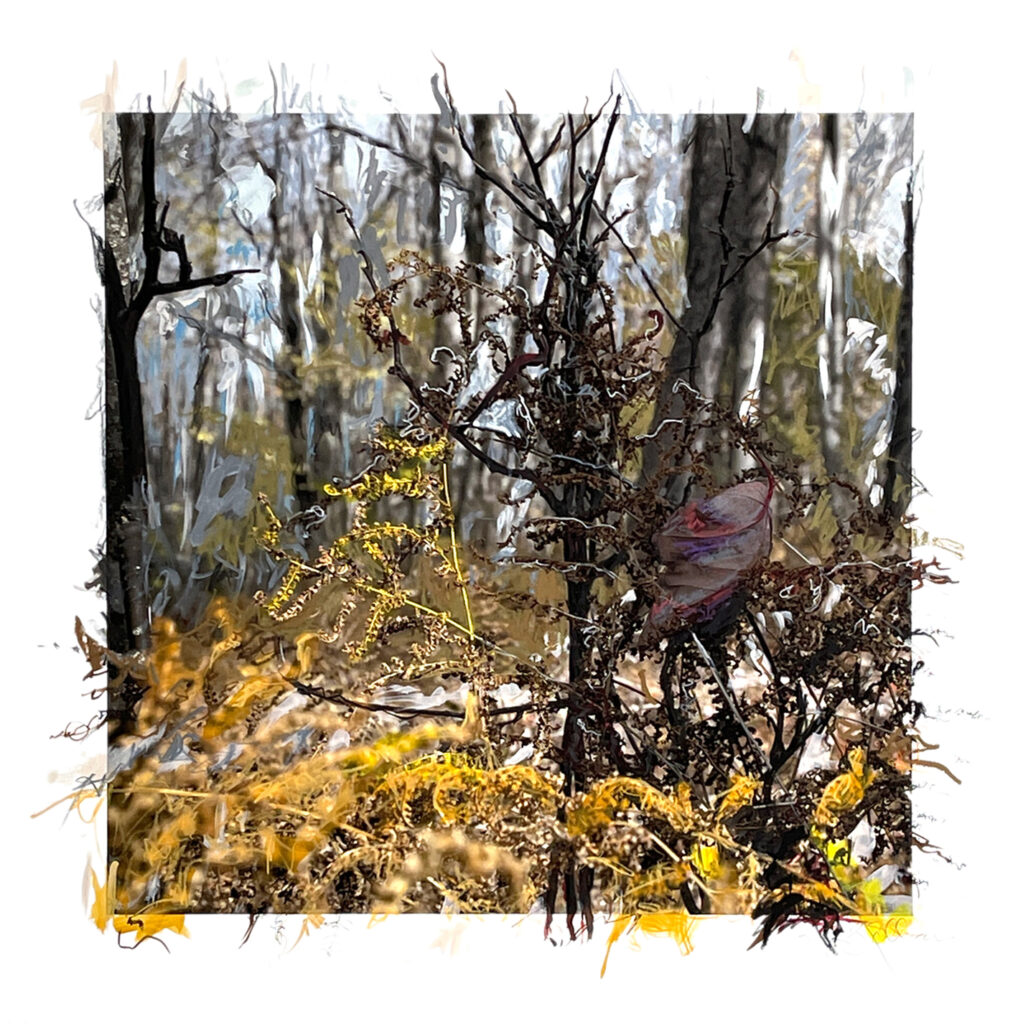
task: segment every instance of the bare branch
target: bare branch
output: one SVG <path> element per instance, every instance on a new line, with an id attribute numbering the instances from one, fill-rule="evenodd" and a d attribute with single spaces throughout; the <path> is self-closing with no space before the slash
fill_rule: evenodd
<path id="1" fill-rule="evenodd" d="M 150 290 L 152 296 L 164 295 L 178 293 L 208 286 L 222 286 L 237 276 L 249 274 L 259 274 L 263 272 L 260 268 L 241 268 L 202 277 L 169 282 L 156 282 Z"/>

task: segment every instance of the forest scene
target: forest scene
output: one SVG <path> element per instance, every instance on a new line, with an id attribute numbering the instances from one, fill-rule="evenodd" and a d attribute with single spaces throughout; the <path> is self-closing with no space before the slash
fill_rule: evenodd
<path id="1" fill-rule="evenodd" d="M 688 946 L 690 924 L 707 915 L 747 915 L 759 946 L 790 926 L 812 928 L 828 948 L 853 923 L 879 941 L 906 930 L 912 914 L 911 768 L 925 748 L 913 688 L 911 592 L 946 576 L 912 554 L 912 301 L 915 163 L 911 114 L 644 114 L 623 90 L 556 117 L 519 112 L 510 93 L 496 114 L 459 111 L 454 81 L 435 75 L 433 113 L 377 115 L 319 102 L 282 77 L 259 109 L 239 113 L 207 92 L 182 90 L 172 111 L 139 109 L 103 116 L 102 230 L 91 234 L 105 305 L 106 539 L 96 578 L 108 601 L 105 639 L 77 630 L 103 710 L 84 728 L 108 732 L 106 878 L 93 876 L 95 922 L 142 941 L 196 913 L 306 915 L 423 913 L 542 914 L 550 938 L 666 931 Z"/>

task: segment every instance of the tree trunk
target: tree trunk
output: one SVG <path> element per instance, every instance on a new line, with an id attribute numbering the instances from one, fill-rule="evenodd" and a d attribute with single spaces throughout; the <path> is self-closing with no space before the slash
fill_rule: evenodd
<path id="1" fill-rule="evenodd" d="M 841 260 L 843 199 L 845 180 L 845 149 L 840 136 L 841 118 L 834 113 L 822 117 L 823 149 L 818 208 L 818 282 L 823 329 L 817 341 L 821 427 L 821 445 L 828 477 L 840 476 L 846 468 L 843 450 L 843 436 L 845 393 L 845 348 L 846 340 L 844 276 Z"/>
<path id="2" fill-rule="evenodd" d="M 137 115 L 122 115 L 110 122 L 105 141 L 105 240 L 103 244 L 103 280 L 105 304 L 105 382 L 104 425 L 106 492 L 106 542 L 103 573 L 107 602 L 107 647 L 117 655 L 145 649 L 148 642 L 148 598 L 144 570 L 143 531 L 144 515 L 143 496 L 148 473 L 142 396 L 135 340 L 143 310 L 131 295 L 137 284 L 129 278 L 130 255 L 139 225 L 147 219 L 143 184 L 154 162 L 154 118 L 147 114 L 142 126 Z M 112 685 L 121 671 L 111 664 L 108 710 L 111 737 L 115 737 L 123 727 L 140 692 L 129 678 Z"/>
<path id="3" fill-rule="evenodd" d="M 296 379 L 298 368 L 304 363 L 302 311 L 296 276 L 297 253 L 289 220 L 293 213 L 287 210 L 288 191 L 286 174 L 282 169 L 284 146 L 283 131 L 301 122 L 297 115 L 281 118 L 275 127 L 275 149 L 273 167 L 266 170 L 276 187 L 269 211 L 273 234 L 269 265 L 275 260 L 279 269 L 279 324 L 285 341 L 280 356 L 284 369 L 293 377 L 281 376 L 284 386 L 285 418 L 289 437 L 293 479 L 293 493 L 299 510 L 307 509 L 317 501 L 317 495 L 309 482 L 307 451 L 307 420 L 301 383 Z"/>
<path id="4" fill-rule="evenodd" d="M 564 727 L 562 764 L 567 793 L 583 789 L 587 776 L 587 748 L 583 733 L 599 734 L 598 724 L 586 730 L 583 723 L 591 720 L 587 709 L 598 704 L 590 676 L 588 644 L 584 626 L 590 612 L 592 580 L 583 569 L 569 574 L 566 582 L 569 619 L 569 706 Z M 585 382 L 576 367 L 576 345 L 581 344 L 598 270 L 596 255 L 580 237 L 580 244 L 569 243 L 564 251 L 556 254 L 563 284 L 564 314 L 562 323 L 565 346 L 558 378 L 567 394 L 576 395 Z M 561 514 L 582 524 L 593 522 L 597 512 L 596 495 L 586 481 L 566 484 L 564 490 Z M 570 528 L 564 537 L 563 560 L 570 565 L 589 566 L 592 562 L 592 548 L 586 529 Z M 562 438 L 566 439 L 564 447 L 573 446 L 597 425 L 582 421 L 577 401 L 567 401 L 564 406 Z M 573 453 L 589 459 L 592 452 L 574 449 Z"/>
<path id="5" fill-rule="evenodd" d="M 728 383 L 718 386 L 740 413 L 746 413 L 754 396 L 759 401 L 763 359 L 771 307 L 771 257 L 762 253 L 746 266 L 722 302 L 729 308 L 727 355 L 724 370 Z M 757 115 L 749 132 L 743 136 L 744 145 L 736 147 L 735 158 L 741 186 L 732 199 L 744 200 L 744 210 L 736 211 L 733 229 L 737 238 L 737 250 L 750 251 L 766 233 L 770 217 L 777 219 L 778 176 L 784 164 L 790 124 L 789 115 Z M 733 447 L 730 469 L 733 474 L 746 467 L 749 455 Z"/>
<path id="6" fill-rule="evenodd" d="M 154 297 L 224 283 L 238 274 L 253 272 L 253 268 L 194 278 L 183 236 L 165 226 L 168 205 L 161 208 L 156 191 L 157 116 L 150 110 L 142 115 L 124 113 L 106 125 L 105 166 L 105 240 L 94 239 L 101 261 L 101 276 L 105 297 L 105 378 L 106 518 L 107 531 L 104 576 L 108 604 L 107 645 L 115 654 L 128 654 L 148 647 L 149 604 L 144 552 L 145 495 L 148 472 L 142 393 L 137 358 L 137 334 L 142 319 Z M 119 674 L 111 664 L 108 710 L 111 739 L 128 728 L 139 689 L 131 680 L 115 681 Z M 159 276 L 163 252 L 176 255 L 178 264 L 176 281 L 162 281 Z M 140 274 L 133 271 L 139 240 L 142 259 Z"/>
<path id="7" fill-rule="evenodd" d="M 756 115 L 748 132 L 743 131 L 740 115 L 698 117 L 694 133 L 687 233 L 689 241 L 685 273 L 689 303 L 670 354 L 654 426 L 666 420 L 683 418 L 686 403 L 677 382 L 686 381 L 707 397 L 739 401 L 748 388 L 757 384 L 755 371 L 762 348 L 770 288 L 770 258 L 766 247 L 757 253 L 776 217 L 776 185 L 786 146 L 789 120 L 787 115 Z M 661 469 L 667 458 L 669 431 L 661 430 L 657 444 L 647 446 L 644 471 L 649 475 Z M 686 482 L 673 474 L 664 484 L 664 493 L 674 504 L 680 500 Z"/>
<path id="8" fill-rule="evenodd" d="M 906 511 L 911 498 L 912 395 L 911 390 L 912 354 L 913 268 L 914 240 L 913 180 L 910 176 L 904 207 L 904 250 L 902 260 L 902 292 L 895 330 L 895 385 L 893 397 L 894 416 L 888 451 L 887 473 L 884 490 L 884 508 L 887 515 L 895 522 L 899 521 Z"/>

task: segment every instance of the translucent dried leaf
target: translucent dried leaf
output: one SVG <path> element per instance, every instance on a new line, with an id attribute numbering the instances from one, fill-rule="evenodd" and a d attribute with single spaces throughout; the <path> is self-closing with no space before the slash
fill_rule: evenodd
<path id="1" fill-rule="evenodd" d="M 659 579 L 666 594 L 653 605 L 644 634 L 644 639 L 666 636 L 688 625 L 709 620 L 722 602 L 734 592 L 741 578 L 771 551 L 771 519 L 769 505 L 774 489 L 773 479 L 736 484 L 710 499 L 695 499 L 677 509 L 654 538 L 666 572 Z"/>

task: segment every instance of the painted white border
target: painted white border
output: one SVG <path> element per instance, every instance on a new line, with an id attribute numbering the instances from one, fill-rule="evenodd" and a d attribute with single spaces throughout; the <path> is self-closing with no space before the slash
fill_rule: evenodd
<path id="1" fill-rule="evenodd" d="M 999 1011 L 979 1012 L 1002 986 L 1005 943 L 1013 916 L 1012 866 L 997 859 L 1014 832 L 1010 778 L 1004 774 L 1003 723 L 1014 720 L 1013 667 L 1004 652 L 1015 625 L 1000 582 L 1011 560 L 1005 389 L 1012 386 L 1014 333 L 1005 245 L 1012 240 L 1013 118 L 998 73 L 1004 30 L 978 3 L 967 3 L 964 20 L 933 7 L 859 2 L 831 12 L 816 2 L 768 7 L 727 3 L 713 15 L 635 0 L 611 5 L 377 3 L 354 9 L 341 0 L 284 6 L 256 1 L 220 5 L 183 1 L 152 8 L 133 2 L 68 8 L 42 4 L 8 23 L 5 63 L 4 234 L 5 445 L 3 626 L 9 731 L 3 750 L 8 803 L 2 853 L 8 913 L 3 932 L 7 1006 L 45 1019 L 96 1020 L 128 1014 L 163 1022 L 194 1014 L 256 1020 L 348 1016 L 511 1019 L 567 1013 L 593 1020 L 710 1016 L 717 1020 L 930 1013 L 939 1021 L 962 1009 L 976 1019 L 1001 1019 Z M 966 786 L 957 792 L 934 771 L 919 772 L 917 800 L 950 819 L 927 828 L 966 869 L 962 872 L 916 855 L 930 881 L 913 937 L 879 946 L 847 934 L 835 958 L 802 929 L 777 938 L 768 952 L 745 955 L 746 922 L 722 920 L 700 928 L 693 957 L 682 959 L 667 939 L 647 940 L 637 957 L 621 941 L 599 983 L 603 942 L 549 950 L 533 925 L 401 919 L 371 929 L 347 920 L 284 955 L 264 921 L 241 953 L 238 920 L 190 918 L 194 939 L 122 953 L 86 919 L 80 878 L 94 835 L 54 813 L 31 822 L 27 816 L 64 792 L 79 749 L 40 739 L 89 711 L 71 630 L 75 613 L 97 621 L 98 608 L 81 588 L 99 530 L 102 471 L 97 422 L 82 419 L 97 387 L 101 337 L 88 300 L 97 291 L 86 234 L 70 204 L 98 190 L 99 164 L 79 102 L 99 92 L 117 59 L 122 103 L 136 92 L 158 91 L 186 54 L 190 76 L 263 77 L 267 57 L 285 61 L 303 78 L 330 65 L 326 94 L 353 96 L 370 106 L 383 86 L 399 108 L 431 110 L 432 51 L 446 61 L 462 109 L 494 109 L 508 84 L 522 109 L 553 110 L 604 97 L 617 66 L 644 109 L 747 109 L 765 87 L 765 109 L 918 109 L 918 141 L 925 153 L 925 191 L 917 240 L 916 379 L 917 468 L 933 497 L 922 502 L 924 526 L 968 545 L 965 563 L 946 558 L 965 585 L 920 593 L 916 613 L 958 637 L 931 657 L 930 704 L 978 710 L 982 719 L 951 716 L 927 729 Z M 999 839 L 984 842 L 988 820 Z"/>

